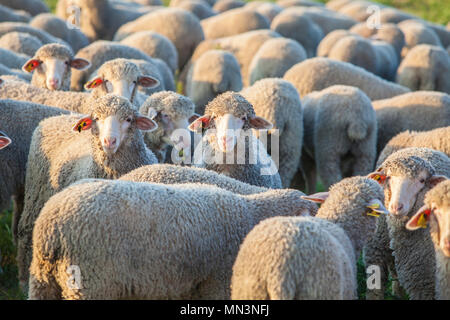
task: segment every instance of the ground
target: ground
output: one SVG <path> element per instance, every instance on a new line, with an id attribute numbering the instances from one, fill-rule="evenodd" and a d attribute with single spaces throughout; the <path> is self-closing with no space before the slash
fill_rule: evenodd
<path id="1" fill-rule="evenodd" d="M 15 263 L 15 257 L 16 249 L 12 242 L 11 225 L 12 211 L 8 210 L 0 214 L 0 300 L 9 299 L 24 299 L 25 296 L 18 287 L 17 274 L 17 267 Z M 422 18 L 436 23 L 447 24 L 450 20 L 450 7 L 447 0 L 380 0 L 376 2 L 395 7 L 418 16 Z M 361 257 L 358 262 L 358 294 L 360 299 L 364 299 L 365 295 L 365 272 Z M 57 0 L 45 0 L 53 12 L 56 6 Z M 388 299 L 392 299 L 391 290 L 389 281 L 389 287 L 387 288 L 386 295 Z M 167 5 L 170 0 L 162 0 Z M 323 0 L 319 2 L 328 2 Z M 319 185 L 319 191 L 322 191 Z"/>

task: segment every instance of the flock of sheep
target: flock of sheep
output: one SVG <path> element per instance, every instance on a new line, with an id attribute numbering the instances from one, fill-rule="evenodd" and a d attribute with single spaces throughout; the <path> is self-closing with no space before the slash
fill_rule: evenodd
<path id="1" fill-rule="evenodd" d="M 407 294 L 412 299 L 450 299 L 450 29 L 385 6 L 366 1 L 332 0 L 326 4 L 305 0 L 281 0 L 276 2 L 229 0 L 172 0 L 167 8 L 158 0 L 58 0 L 55 16 L 41 0 L 0 0 L 0 212 L 13 205 L 12 232 L 17 251 L 20 286 L 30 299 L 357 299 L 356 262 L 362 253 L 366 267 L 376 267 L 379 286 L 367 289 L 366 299 L 383 299 L 389 275 L 393 278 L 393 295 Z M 316 193 L 318 178 L 327 191 Z"/>

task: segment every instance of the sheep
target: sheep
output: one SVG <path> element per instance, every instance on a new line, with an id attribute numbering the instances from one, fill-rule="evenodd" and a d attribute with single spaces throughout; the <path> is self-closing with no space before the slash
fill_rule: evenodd
<path id="1" fill-rule="evenodd" d="M 423 197 L 429 189 L 450 175 L 450 159 L 441 152 L 426 148 L 416 148 L 412 147 L 400 150 L 390 155 L 377 170 L 368 176 L 376 180 L 383 186 L 385 193 L 385 205 L 391 213 L 386 219 L 378 222 L 378 228 L 370 243 L 370 247 L 366 249 L 364 260 L 366 265 L 376 265 L 380 267 L 382 279 L 387 279 L 387 275 L 382 274 L 387 271 L 385 266 L 390 264 L 390 260 L 394 259 L 395 269 L 398 275 L 399 284 L 403 287 L 411 299 L 434 299 L 434 286 L 435 262 L 433 245 L 428 231 L 410 232 L 404 227 L 411 216 L 423 205 Z M 384 284 L 382 280 L 380 291 L 384 292 Z M 380 224 L 386 224 L 387 227 L 380 228 Z M 371 290 L 367 294 L 369 298 L 371 294 Z M 381 233 L 387 231 L 387 235 Z M 385 248 L 389 248 L 387 253 Z"/>
<path id="2" fill-rule="evenodd" d="M 24 10 L 31 14 L 33 16 L 34 16 L 41 13 L 45 13 L 50 11 L 48 7 L 43 1 L 39 0 L 0 0 L 0 4 L 16 10 Z"/>
<path id="3" fill-rule="evenodd" d="M 128 59 L 137 65 L 143 74 L 151 74 L 156 71 L 160 74 L 161 78 L 161 85 L 158 91 L 166 90 L 171 91 L 176 91 L 174 76 L 170 69 L 164 61 L 158 58 L 153 58 L 149 61 L 132 59 Z M 151 90 L 147 89 L 142 91 L 145 92 L 149 95 L 157 90 Z"/>
<path id="4" fill-rule="evenodd" d="M 377 161 L 377 167 L 381 165 L 389 155 L 401 149 L 409 147 L 427 147 L 444 153 L 450 158 L 450 126 L 447 127 L 439 128 L 433 130 L 422 132 L 407 130 L 393 137 L 384 148 L 380 154 Z"/>
<path id="5" fill-rule="evenodd" d="M 174 75 L 178 68 L 178 54 L 177 50 L 171 41 L 166 37 L 158 33 L 151 31 L 143 31 L 141 32 L 137 32 L 127 37 L 119 42 L 122 44 L 142 50 L 145 53 L 149 56 L 153 58 L 157 58 L 161 59 L 167 63 L 167 64 Z"/>
<path id="6" fill-rule="evenodd" d="M 335 30 L 327 34 L 327 36 L 323 38 L 320 42 L 317 47 L 317 56 L 320 57 L 328 57 L 330 52 L 338 41 L 352 34 L 347 30 L 344 30 L 340 29 L 339 30 Z"/>
<path id="7" fill-rule="evenodd" d="M 191 56 L 197 46 L 204 38 L 204 34 L 199 20 L 191 13 L 178 8 L 165 8 L 152 13 L 146 14 L 145 16 L 123 25 L 116 33 L 114 37 L 114 41 L 119 41 L 133 33 L 140 31 L 153 31 L 161 34 L 167 37 L 176 46 L 178 53 L 178 67 L 182 69 Z"/>
<path id="8" fill-rule="evenodd" d="M 170 7 L 174 7 L 183 9 L 192 13 L 193 14 L 200 20 L 206 19 L 216 15 L 216 12 L 207 4 L 204 1 L 200 0 L 191 0 L 187 1 L 182 1 L 175 4 L 177 5 L 172 5 L 173 1 L 171 1 L 170 6 Z"/>
<path id="9" fill-rule="evenodd" d="M 256 115 L 264 118 L 270 121 L 273 125 L 273 129 L 278 130 L 279 142 L 278 147 L 279 167 L 278 169 L 283 187 L 286 188 L 290 186 L 291 181 L 299 166 L 303 139 L 303 110 L 299 95 L 292 84 L 284 80 L 267 78 L 256 82 L 250 87 L 246 88 L 239 93 L 252 104 Z M 271 154 L 271 142 L 267 140 L 267 150 Z"/>
<path id="10" fill-rule="evenodd" d="M 271 29 L 283 36 L 297 41 L 303 46 L 306 51 L 308 58 L 314 57 L 316 54 L 316 49 L 324 35 L 322 29 L 310 18 L 300 13 L 284 10 L 274 18 L 271 24 Z M 298 30 L 302 30 L 302 32 L 298 32 Z"/>
<path id="11" fill-rule="evenodd" d="M 449 274 L 450 266 L 449 267 L 450 259 L 449 224 L 450 190 L 450 180 L 447 179 L 436 186 L 425 195 L 424 205 L 407 223 L 406 228 L 412 231 L 426 227 L 429 222 L 431 238 L 433 242 L 435 250 L 436 262 L 435 287 L 436 299 L 445 300 L 450 300 L 450 278 Z"/>
<path id="12" fill-rule="evenodd" d="M 64 45 L 53 43 L 42 46 L 35 52 L 34 56 L 23 65 L 22 70 L 25 72 L 33 73 L 31 84 L 37 87 L 52 90 L 58 90 L 67 91 L 70 89 L 71 71 L 72 68 L 82 71 L 90 67 L 90 63 L 88 60 L 81 58 L 75 58 L 72 49 Z"/>
<path id="13" fill-rule="evenodd" d="M 177 151 L 190 147 L 190 138 L 187 142 L 182 141 L 181 149 L 177 144 L 177 138 L 182 138 L 171 135 L 177 130 L 187 130 L 189 124 L 199 116 L 194 113 L 194 104 L 190 99 L 174 92 L 166 91 L 162 91 L 154 94 L 147 98 L 140 108 L 140 113 L 149 117 L 155 121 L 158 126 L 156 130 L 145 134 L 144 139 L 146 144 L 156 155 L 159 162 L 164 162 L 169 155 L 168 150 L 169 145 L 175 145 Z"/>
<path id="14" fill-rule="evenodd" d="M 29 56 L 22 54 L 17 53 L 7 49 L 1 48 L 0 49 L 0 63 L 9 68 L 16 69 L 21 69 L 22 67 L 29 58 Z"/>
<path id="15" fill-rule="evenodd" d="M 238 0 L 220 0 L 216 2 L 212 8 L 213 8 L 213 10 L 219 13 L 221 13 L 235 8 L 239 8 L 245 6 L 246 3 L 242 1 Z"/>
<path id="16" fill-rule="evenodd" d="M 371 28 L 365 23 L 360 23 L 355 25 L 348 30 L 352 33 L 355 33 L 366 38 L 381 40 L 386 42 L 390 44 L 395 50 L 398 61 L 400 61 L 402 57 L 402 51 L 405 45 L 405 37 L 401 29 L 397 25 L 389 23 L 383 24 L 380 25 L 379 29 L 375 28 Z"/>
<path id="17" fill-rule="evenodd" d="M 99 39 L 112 40 L 115 33 L 120 27 L 128 22 L 132 21 L 149 12 L 155 11 L 157 7 L 148 7 L 126 4 L 116 3 L 110 0 L 59 0 L 56 9 L 56 15 L 65 20 L 69 19 L 74 15 L 78 15 L 79 25 L 80 29 L 88 38 L 91 42 Z"/>
<path id="18" fill-rule="evenodd" d="M 0 37 L 0 47 L 22 54 L 28 55 L 29 56 L 33 56 L 38 49 L 43 45 L 41 41 L 38 38 L 26 33 L 20 32 L 10 32 Z"/>
<path id="19" fill-rule="evenodd" d="M 71 90 L 76 91 L 82 91 L 84 84 L 89 80 L 89 76 L 105 62 L 111 60 L 118 58 L 137 59 L 149 61 L 152 59 L 139 49 L 134 48 L 114 42 L 108 41 L 96 41 L 78 52 L 77 57 L 87 59 L 92 63 L 89 68 L 80 71 L 76 70 L 72 71 L 71 84 Z"/>
<path id="20" fill-rule="evenodd" d="M 328 9 L 337 11 L 342 8 L 346 5 L 353 2 L 353 0 L 331 0 L 326 3 L 326 6 Z"/>
<path id="21" fill-rule="evenodd" d="M 28 278 L 28 270 L 31 260 L 31 239 L 34 222 L 45 203 L 52 195 L 74 182 L 83 178 L 101 178 L 114 179 L 140 166 L 157 163 L 155 155 L 146 147 L 140 130 L 156 130 L 156 123 L 149 118 L 139 114 L 127 99 L 116 95 L 109 94 L 92 101 L 90 115 L 74 115 L 49 118 L 41 122 L 33 134 L 28 158 L 25 182 L 25 198 L 23 211 L 18 224 L 18 235 L 17 242 L 18 246 L 17 259 L 19 270 L 19 279 L 21 286 L 25 289 Z"/>
<path id="22" fill-rule="evenodd" d="M 404 35 L 405 39 L 405 45 L 401 53 L 402 58 L 406 57 L 406 56 L 411 49 L 420 44 L 426 44 L 438 46 L 442 46 L 439 38 L 433 30 L 422 23 L 414 19 L 409 20 L 405 20 L 398 24 L 398 26 Z"/>
<path id="23" fill-rule="evenodd" d="M 215 5 L 216 1 L 217 0 L 198 0 L 205 4 L 211 7 L 213 7 Z M 175 6 L 182 2 L 189 1 L 191 0 L 171 0 L 170 2 L 170 6 Z"/>
<path id="24" fill-rule="evenodd" d="M 303 194 L 296 190 L 269 190 L 258 194 L 240 195 L 210 185 L 194 184 L 167 185 L 116 180 L 112 181 L 88 179 L 80 181 L 52 197 L 46 204 L 38 218 L 33 233 L 33 257 L 30 272 L 29 299 L 113 299 L 129 298 L 152 299 L 229 299 L 232 266 L 242 240 L 255 224 L 268 217 L 289 215 L 308 214 L 317 210 L 299 197 Z M 81 272 L 81 286 L 76 290 L 67 285 L 67 266 L 77 264 Z M 133 214 L 123 215 L 120 208 L 121 202 L 126 202 Z M 130 265 L 129 252 L 140 259 L 136 266 Z M 63 242 L 67 244 L 67 250 L 56 252 L 56 248 Z M 98 230 L 112 230 L 111 237 L 104 237 Z M 107 261 L 113 263 L 107 269 L 117 271 L 112 273 L 104 272 Z M 88 239 L 93 239 L 89 246 L 81 244 Z M 137 240 L 124 242 L 118 238 Z M 156 262 L 154 257 L 165 256 Z M 143 272 L 136 273 L 137 265 Z M 70 206 L 75 210 L 65 210 Z M 149 225 L 153 229 L 149 235 Z"/>
<path id="25" fill-rule="evenodd" d="M 450 72 L 450 57 L 446 50 L 440 47 L 427 45 L 423 44 L 424 45 L 418 45 L 410 50 L 399 66 L 397 71 L 396 82 L 411 89 L 413 91 L 421 90 L 440 91 L 450 94 L 450 79 L 448 75 Z"/>
<path id="26" fill-rule="evenodd" d="M 384 199 L 382 188 L 374 181 L 365 177 L 351 177 L 333 185 L 329 192 L 303 197 L 322 204 L 315 217 L 278 217 L 267 219 L 259 223 L 244 239 L 233 267 L 231 299 L 284 299 L 308 300 L 313 299 L 357 299 L 357 289 L 356 259 L 359 255 L 364 244 L 376 228 L 376 217 L 388 213 L 382 203 Z"/>
<path id="27" fill-rule="evenodd" d="M 265 17 L 268 21 L 270 23 L 272 22 L 276 15 L 278 15 L 283 9 L 284 8 L 278 5 L 278 4 L 262 1 L 253 1 L 247 3 L 244 8 L 247 9 L 253 10 L 259 13 Z"/>
<path id="28" fill-rule="evenodd" d="M 195 111 L 200 114 L 204 113 L 205 106 L 218 95 L 227 91 L 240 91 L 243 86 L 242 78 L 239 64 L 235 57 L 232 53 L 221 50 L 209 50 L 201 55 L 190 68 L 187 77 L 185 89 L 187 96 L 195 103 Z"/>
<path id="29" fill-rule="evenodd" d="M 355 87 L 339 85 L 335 85 L 321 91 L 312 93 L 303 99 L 304 117 L 304 138 L 301 168 L 308 187 L 308 192 L 314 192 L 316 187 L 316 171 L 319 176 L 325 188 L 339 181 L 344 177 L 368 174 L 372 170 L 376 160 L 376 148 L 377 128 L 376 115 L 369 98 L 364 92 Z"/>
<path id="30" fill-rule="evenodd" d="M 188 128 L 194 132 L 207 130 L 201 142 L 196 147 L 192 163 L 196 166 L 201 167 L 218 172 L 247 183 L 270 188 L 281 188 L 281 181 L 274 162 L 258 139 L 252 135 L 251 129 L 264 130 L 271 130 L 272 124 L 264 118 L 256 116 L 252 105 L 240 94 L 233 92 L 227 92 L 218 96 L 206 106 L 204 115 L 191 123 Z"/>
<path id="31" fill-rule="evenodd" d="M 254 30 L 263 29 L 270 29 L 270 24 L 268 20 L 258 12 L 244 8 L 235 8 L 227 11 L 219 15 L 208 18 L 201 21 L 201 25 L 204 31 L 205 39 L 215 39 L 235 35 Z"/>
<path id="32" fill-rule="evenodd" d="M 297 89 L 301 97 L 313 91 L 319 91 L 336 84 L 354 86 L 364 91 L 371 100 L 376 100 L 389 98 L 398 95 L 411 91 L 403 86 L 384 80 L 361 68 L 345 62 L 337 61 L 327 58 L 319 57 L 306 60 L 294 66 L 286 72 L 283 78 L 291 82 Z"/>
<path id="33" fill-rule="evenodd" d="M 249 67 L 249 78 L 248 82 L 251 86 L 257 81 L 261 79 L 276 77 L 281 78 L 289 68 L 290 69 L 294 65 L 307 59 L 307 55 L 305 50 L 301 44 L 293 40 L 284 38 L 275 38 L 267 41 L 260 47 L 253 59 Z"/>
<path id="34" fill-rule="evenodd" d="M 371 6 L 375 5 L 379 8 L 384 7 L 377 4 L 373 3 L 375 2 L 365 1 L 355 1 L 347 4 L 346 4 L 337 10 L 336 11 L 340 13 L 350 17 L 356 20 L 356 21 L 365 22 L 374 12 L 367 9 Z"/>
<path id="35" fill-rule="evenodd" d="M 160 0 L 123 0 L 123 1 L 135 3 L 147 6 L 162 6 L 163 4 L 164 3 Z"/>
<path id="36" fill-rule="evenodd" d="M 8 146 L 12 141 L 4 132 L 0 131 L 0 150 Z"/>
<path id="37" fill-rule="evenodd" d="M 315 2 L 316 1 L 302 0 L 279 0 L 275 2 L 280 6 L 284 8 L 293 7 L 291 6 L 310 7 L 315 7 L 313 6 L 322 7 L 323 5 L 323 3 Z"/>
<path id="38" fill-rule="evenodd" d="M 450 125 L 450 96 L 444 93 L 428 91 L 419 91 L 404 94 L 388 99 L 373 101 L 373 106 L 376 112 L 378 128 L 377 147 L 377 153 L 380 153 L 389 140 L 401 132 L 408 130 L 425 131 L 441 127 L 445 127 Z"/>
<path id="39" fill-rule="evenodd" d="M 69 113 L 63 110 L 34 103 L 1 99 L 0 102 L 0 127 L 8 133 L 9 137 L 15 142 L 8 148 L 7 152 L 0 152 L 0 161 L 4 167 L 0 172 L 0 203 L 0 212 L 10 207 L 12 197 L 14 202 L 13 211 L 13 218 L 12 229 L 13 239 L 16 240 L 17 234 L 17 223 L 23 208 L 25 180 L 25 174 L 28 154 L 32 135 L 34 130 L 38 125 L 40 121 L 49 117 L 65 114 Z"/>
<path id="40" fill-rule="evenodd" d="M 57 43 L 64 44 L 69 46 L 70 45 L 63 40 L 53 36 L 45 31 L 33 27 L 28 24 L 24 23 L 16 22 L 2 22 L 0 25 L 0 37 L 8 33 L 17 32 L 22 33 L 26 33 L 39 39 L 39 41 L 43 44 L 53 43 Z"/>
<path id="41" fill-rule="evenodd" d="M 52 35 L 65 41 L 70 45 L 74 52 L 78 52 L 82 48 L 89 45 L 89 39 L 83 33 L 80 29 L 76 28 L 69 28 L 67 22 L 60 18 L 52 14 L 48 13 L 44 13 L 38 15 L 31 20 L 29 24 L 31 26 L 45 31 Z"/>
<path id="42" fill-rule="evenodd" d="M 0 63 L 0 74 L 4 80 L 6 80 L 5 76 L 10 76 L 15 78 L 19 80 L 17 81 L 24 81 L 29 82 L 31 79 L 31 77 L 27 74 L 21 71 L 22 70 L 17 70 L 11 69 L 4 65 Z"/>
<path id="43" fill-rule="evenodd" d="M 0 5 L 0 21 L 24 22 L 27 23 L 30 19 L 30 15 L 27 13 L 23 11 L 18 11 L 2 5 Z"/>

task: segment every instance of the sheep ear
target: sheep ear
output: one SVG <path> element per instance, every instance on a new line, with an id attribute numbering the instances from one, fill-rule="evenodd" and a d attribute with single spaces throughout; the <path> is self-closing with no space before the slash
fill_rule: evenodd
<path id="1" fill-rule="evenodd" d="M 272 129 L 273 125 L 272 123 L 267 120 L 263 118 L 258 116 L 255 116 L 251 118 L 250 117 L 249 121 L 251 128 L 259 130 L 268 130 Z"/>
<path id="2" fill-rule="evenodd" d="M 151 132 L 157 129 L 158 127 L 157 123 L 148 117 L 143 116 L 139 116 L 136 118 L 136 122 L 138 129 L 143 130 L 141 131 Z"/>
<path id="3" fill-rule="evenodd" d="M 12 142 L 10 138 L 6 136 L 0 136 L 0 149 L 2 149 L 9 145 Z"/>
<path id="4" fill-rule="evenodd" d="M 302 200 L 303 199 L 313 202 L 318 203 L 322 203 L 328 198 L 329 194 L 329 192 L 320 192 L 307 196 L 309 195 L 301 196 Z"/>
<path id="5" fill-rule="evenodd" d="M 81 71 L 87 69 L 91 66 L 91 64 L 88 60 L 81 58 L 74 58 L 74 59 L 70 61 L 70 67 Z"/>
<path id="6" fill-rule="evenodd" d="M 22 69 L 24 72 L 28 72 L 30 73 L 36 69 L 42 62 L 40 60 L 34 59 L 30 59 L 23 65 Z"/>
<path id="7" fill-rule="evenodd" d="M 367 175 L 367 177 L 376 181 L 381 185 L 385 185 L 384 184 L 386 180 L 387 176 L 384 172 L 382 168 L 376 169 L 378 170 Z"/>
<path id="8" fill-rule="evenodd" d="M 428 180 L 427 184 L 432 187 L 436 186 L 438 184 L 443 181 L 444 181 L 448 179 L 446 176 L 440 175 L 432 175 Z"/>
<path id="9" fill-rule="evenodd" d="M 138 85 L 144 87 L 149 88 L 153 88 L 159 86 L 160 84 L 159 80 L 158 80 L 155 78 L 148 76 L 139 76 L 137 81 Z"/>
<path id="10" fill-rule="evenodd" d="M 98 77 L 92 80 L 85 84 L 85 89 L 87 90 L 99 87 L 104 81 L 103 80 L 103 79 Z"/>
<path id="11" fill-rule="evenodd" d="M 74 127 L 73 126 L 73 131 L 77 131 L 80 132 L 83 130 L 87 130 L 91 128 L 93 120 L 89 117 L 85 117 L 81 119 L 80 119 Z"/>
<path id="12" fill-rule="evenodd" d="M 411 231 L 416 230 L 420 228 L 426 228 L 431 214 L 431 210 L 426 207 L 428 206 L 424 206 L 419 209 L 417 213 L 410 218 L 406 225 L 406 229 L 411 230 Z"/>
<path id="13" fill-rule="evenodd" d="M 190 117 L 189 116 L 188 122 L 191 123 L 195 121 L 196 120 L 201 117 L 199 114 L 195 113 Z"/>
<path id="14" fill-rule="evenodd" d="M 189 130 L 194 132 L 198 132 L 202 129 L 206 129 L 209 127 L 211 118 L 209 115 L 205 115 L 203 116 L 198 118 L 191 123 L 188 127 Z"/>
<path id="15" fill-rule="evenodd" d="M 147 115 L 149 118 L 153 120 L 158 114 L 158 112 L 152 107 L 151 106 L 148 110 Z"/>

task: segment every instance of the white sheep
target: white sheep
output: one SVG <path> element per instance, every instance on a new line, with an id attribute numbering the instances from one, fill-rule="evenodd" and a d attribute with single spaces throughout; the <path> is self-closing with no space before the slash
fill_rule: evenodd
<path id="1" fill-rule="evenodd" d="M 0 21 L 22 22 L 28 23 L 31 18 L 29 14 L 24 11 L 14 10 L 10 8 L 0 4 Z"/>
<path id="2" fill-rule="evenodd" d="M 26 33 L 39 39 L 41 44 L 56 43 L 64 44 L 69 46 L 70 45 L 60 38 L 55 37 L 43 30 L 30 26 L 29 24 L 17 22 L 0 22 L 0 36 L 13 32 Z"/>
<path id="3" fill-rule="evenodd" d="M 1 0 L 0 3 L 1 4 L 8 7 L 12 8 L 16 10 L 24 10 L 30 13 L 30 14 L 34 16 L 38 14 L 48 12 L 50 11 L 48 7 L 44 2 L 45 1 L 37 0 Z"/>
<path id="4" fill-rule="evenodd" d="M 28 74 L 16 69 L 11 69 L 4 65 L 0 63 L 0 75 L 2 76 L 3 80 L 7 80 L 8 78 L 7 79 L 8 76 L 15 80 L 16 81 L 24 81 L 27 83 L 31 81 L 31 76 Z"/>
<path id="5" fill-rule="evenodd" d="M 221 50 L 208 50 L 199 57 L 190 67 L 187 77 L 185 89 L 186 94 L 195 104 L 195 109 L 197 113 L 202 114 L 204 113 L 205 106 L 217 96 L 222 93 L 229 91 L 239 91 L 243 88 L 243 83 L 239 63 L 233 54 L 229 52 Z"/>
<path id="6" fill-rule="evenodd" d="M 294 175 L 298 169 L 300 162 L 303 138 L 303 108 L 298 94 L 294 86 L 287 81 L 281 79 L 267 78 L 256 82 L 250 87 L 246 88 L 239 93 L 252 104 L 256 115 L 264 118 L 273 124 L 273 128 L 269 133 L 276 129 L 276 134 L 279 142 L 276 147 L 279 159 L 279 167 L 278 169 L 283 187 L 289 187 Z M 267 149 L 270 155 L 272 150 L 271 135 L 267 141 Z M 257 131 L 254 135 L 260 136 Z"/>
<path id="7" fill-rule="evenodd" d="M 410 91 L 408 88 L 382 79 L 371 73 L 361 68 L 345 62 L 337 61 L 327 58 L 319 57 L 306 60 L 300 63 L 295 65 L 285 73 L 284 79 L 290 81 L 297 89 L 301 97 L 313 91 L 319 91 L 333 85 L 345 85 L 358 87 L 372 100 L 384 99 L 396 96 Z"/>
<path id="8" fill-rule="evenodd" d="M 262 15 L 267 19 L 269 23 L 271 23 L 277 14 L 278 15 L 283 9 L 284 8 L 275 3 L 263 1 L 252 1 L 247 3 L 244 7 L 244 8 L 252 10 L 254 10 Z"/>
<path id="9" fill-rule="evenodd" d="M 206 19 L 216 15 L 216 12 L 212 9 L 210 5 L 206 3 L 202 0 L 185 0 L 183 1 L 171 1 L 170 3 L 170 7 L 173 7 L 180 8 L 187 11 L 191 12 L 193 14 L 200 20 Z"/>
<path id="10" fill-rule="evenodd" d="M 28 270 L 31 260 L 31 240 L 34 222 L 45 203 L 51 196 L 74 182 L 83 178 L 103 178 L 114 179 L 143 165 L 157 163 L 156 157 L 145 145 L 141 130 L 147 131 L 156 129 L 157 125 L 153 120 L 139 114 L 127 99 L 109 94 L 93 101 L 89 115 L 76 115 L 53 117 L 42 121 L 34 132 L 31 143 L 28 158 L 25 182 L 25 195 L 24 208 L 18 224 L 18 236 L 17 240 L 18 248 L 17 258 L 19 270 L 19 279 L 21 286 L 25 287 L 28 282 Z"/>
<path id="11" fill-rule="evenodd" d="M 406 228 L 413 231 L 421 228 L 425 228 L 429 222 L 431 238 L 434 244 L 436 260 L 436 273 L 435 277 L 436 293 L 436 299 L 446 300 L 450 299 L 450 220 L 450 180 L 447 179 L 436 186 L 425 195 L 424 205 L 407 223 Z"/>
<path id="12" fill-rule="evenodd" d="M 232 266 L 243 238 L 259 221 L 274 216 L 314 214 L 317 209 L 299 197 L 302 193 L 296 190 L 273 190 L 251 195 L 240 195 L 210 185 L 196 184 L 182 184 L 170 185 L 125 181 L 89 180 L 80 181 L 52 197 L 46 204 L 38 218 L 33 233 L 33 258 L 30 270 L 29 299 L 111 299 L 131 298 L 150 299 L 229 299 Z M 66 270 L 69 265 L 76 265 L 80 268 L 81 284 L 78 288 L 66 284 L 69 276 Z M 126 203 L 132 214 L 122 214 L 121 203 Z M 64 242 L 66 250 L 62 251 L 55 250 Z M 102 230 L 108 230 L 106 238 Z M 66 210 L 69 206 L 75 210 Z"/>
<path id="13" fill-rule="evenodd" d="M 206 106 L 204 115 L 192 122 L 188 129 L 194 132 L 206 131 L 201 142 L 196 147 L 192 161 L 194 165 L 218 172 L 250 184 L 272 188 L 281 188 L 281 180 L 274 162 L 259 139 L 252 135 L 251 129 L 262 130 L 268 130 L 272 128 L 272 124 L 264 118 L 256 116 L 252 105 L 242 95 L 232 92 L 227 92 L 218 96 Z"/>
<path id="14" fill-rule="evenodd" d="M 336 299 L 356 299 L 357 280 L 356 267 L 356 257 L 359 257 L 363 245 L 375 230 L 377 217 L 388 212 L 382 204 L 384 199 L 382 188 L 366 177 L 352 177 L 335 184 L 328 192 L 302 197 L 322 204 L 315 217 L 276 217 L 262 221 L 244 239 L 233 267 L 232 286 L 232 299 L 281 299 L 285 300 Z"/>
<path id="15" fill-rule="evenodd" d="M 406 56 L 411 49 L 420 44 L 427 44 L 437 46 L 442 46 L 439 38 L 433 30 L 414 18 L 409 20 L 405 20 L 398 24 L 398 26 L 404 35 L 405 39 L 405 45 L 401 53 L 402 59 Z"/>
<path id="16" fill-rule="evenodd" d="M 25 63 L 30 57 L 26 55 L 17 53 L 8 49 L 0 48 L 0 63 L 9 68 L 16 69 L 21 69 L 22 67 Z"/>
<path id="17" fill-rule="evenodd" d="M 24 54 L 29 56 L 33 56 L 38 49 L 43 45 L 41 41 L 36 37 L 27 33 L 19 32 L 9 32 L 0 37 L 0 47 L 16 52 L 20 54 Z"/>
<path id="18" fill-rule="evenodd" d="M 214 4 L 213 9 L 213 10 L 219 13 L 221 13 L 232 9 L 241 7 L 245 6 L 246 3 L 244 1 L 238 0 L 219 0 Z"/>
<path id="19" fill-rule="evenodd" d="M 435 261 L 433 245 L 428 230 L 411 232 L 404 227 L 410 218 L 423 204 L 423 198 L 427 191 L 450 175 L 450 159 L 443 153 L 427 148 L 416 148 L 412 147 L 400 150 L 392 154 L 369 176 L 378 181 L 383 187 L 385 191 L 385 205 L 391 214 L 386 219 L 378 221 L 378 228 L 365 251 L 364 259 L 366 266 L 373 265 L 379 266 L 381 273 L 386 272 L 386 266 L 393 263 L 389 260 L 394 260 L 399 283 L 405 290 L 411 299 L 433 299 L 435 292 Z M 376 291 L 384 292 L 384 283 L 381 283 L 381 288 L 367 291 L 367 298 L 376 293 Z M 387 279 L 387 275 L 381 275 L 381 279 Z M 388 226 L 380 228 L 380 224 L 385 224 Z"/>

